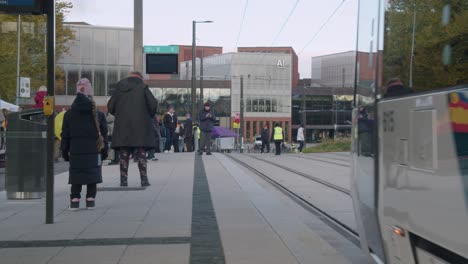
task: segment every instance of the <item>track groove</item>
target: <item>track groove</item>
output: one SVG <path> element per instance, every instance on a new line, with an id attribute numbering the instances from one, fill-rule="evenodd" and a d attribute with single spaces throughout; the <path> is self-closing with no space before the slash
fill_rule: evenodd
<path id="1" fill-rule="evenodd" d="M 321 220 L 327 224 L 336 231 L 343 235 L 347 239 L 358 247 L 360 247 L 359 235 L 355 230 L 317 206 L 308 201 L 286 187 L 282 184 L 258 170 L 246 163 L 230 155 L 224 154 L 238 164 L 244 167 L 257 175 L 261 177 L 270 183 L 279 190 L 291 198 L 301 206 L 308 211 L 318 216 Z"/>

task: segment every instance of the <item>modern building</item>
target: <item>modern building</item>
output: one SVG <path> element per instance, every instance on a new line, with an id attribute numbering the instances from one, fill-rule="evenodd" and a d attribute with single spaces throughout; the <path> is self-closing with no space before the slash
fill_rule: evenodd
<path id="1" fill-rule="evenodd" d="M 350 88 L 346 88 L 314 87 L 311 83 L 311 79 L 305 79 L 299 81 L 299 86 L 293 88 L 292 101 L 292 124 L 293 122 L 292 132 L 295 138 L 297 134 L 297 129 L 304 123 L 306 142 L 313 142 L 325 138 L 333 138 L 337 133 L 337 136 L 344 135 L 349 135 L 351 131 L 351 126 L 352 106 L 354 89 Z"/>
<path id="2" fill-rule="evenodd" d="M 295 51 L 292 47 L 238 47 L 238 52 L 254 52 L 259 53 L 257 52 L 264 53 L 280 53 L 291 54 L 292 58 L 292 65 L 291 69 L 292 79 L 292 87 L 296 87 L 298 84 L 300 78 L 298 66 L 298 56 Z"/>
<path id="3" fill-rule="evenodd" d="M 233 121 L 236 114 L 241 112 L 240 101 L 241 103 L 241 77 L 244 83 L 242 83 L 244 100 L 244 125 L 245 133 L 244 137 L 247 142 L 251 142 L 256 135 L 260 134 L 262 128 L 264 124 L 268 125 L 270 129 L 274 126 L 275 122 L 280 122 L 283 128 L 286 132 L 286 140 L 291 141 L 291 109 L 292 55 L 285 53 L 265 53 L 239 52 L 237 53 L 229 53 L 207 57 L 203 59 L 204 68 L 202 74 L 200 70 L 200 59 L 197 59 L 196 76 L 204 76 L 204 83 L 208 80 L 229 80 L 231 83 L 231 122 Z M 181 63 L 180 68 L 180 77 L 184 80 L 191 80 L 192 61 L 186 61 Z"/>
<path id="4" fill-rule="evenodd" d="M 161 114 L 166 112 L 169 106 L 173 106 L 176 112 L 179 117 L 184 117 L 186 113 L 191 113 L 191 80 L 146 80 L 146 82 L 155 96 L 159 103 L 159 113 Z M 231 80 L 209 80 L 203 82 L 204 88 L 204 98 L 211 103 L 221 126 L 230 127 L 231 100 Z M 199 99 L 200 97 L 200 89 L 198 88 L 197 91 L 197 113 L 202 109 L 202 104 Z M 200 82 L 197 80 L 197 86 L 200 87 Z"/>
<path id="5" fill-rule="evenodd" d="M 87 78 L 92 82 L 95 96 L 109 96 L 109 85 L 115 83 L 126 76 L 133 67 L 133 28 L 105 27 L 95 26 L 84 23 L 65 23 L 65 25 L 71 28 L 75 35 L 75 40 L 69 43 L 69 50 L 68 54 L 64 54 L 58 61 L 57 66 L 64 72 L 64 76 L 63 80 L 57 80 L 56 95 L 75 95 L 75 85 L 80 78 Z"/>
<path id="6" fill-rule="evenodd" d="M 356 51 L 349 51 L 347 52 L 339 53 L 320 56 L 312 57 L 312 68 L 311 77 L 314 81 L 318 83 L 320 87 L 335 87 L 350 88 L 354 87 L 355 71 Z"/>

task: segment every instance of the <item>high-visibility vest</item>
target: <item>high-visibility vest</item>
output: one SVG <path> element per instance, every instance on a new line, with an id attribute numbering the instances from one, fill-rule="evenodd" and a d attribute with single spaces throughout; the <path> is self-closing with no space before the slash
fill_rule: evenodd
<path id="1" fill-rule="evenodd" d="M 283 129 L 280 127 L 275 127 L 274 130 L 274 139 L 275 141 L 279 140 L 283 140 Z"/>

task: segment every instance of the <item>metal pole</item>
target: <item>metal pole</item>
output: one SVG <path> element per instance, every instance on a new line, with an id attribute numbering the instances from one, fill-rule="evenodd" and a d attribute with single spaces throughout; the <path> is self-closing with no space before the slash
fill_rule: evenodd
<path id="1" fill-rule="evenodd" d="M 307 118 L 306 101 L 306 84 L 304 84 L 303 97 L 303 121 L 304 127 L 303 131 L 304 137 L 304 141 L 307 142 L 307 132 L 306 134 L 307 126 Z M 293 139 L 290 140 L 293 141 Z"/>
<path id="2" fill-rule="evenodd" d="M 21 17 L 22 16 L 18 15 L 17 24 L 17 78 L 16 97 L 15 104 L 18 105 L 19 105 L 20 90 L 20 53 L 21 41 L 20 37 L 21 33 Z"/>
<path id="3" fill-rule="evenodd" d="M 243 147 L 244 129 L 244 105 L 243 82 L 243 75 L 241 75 L 240 78 L 240 133 L 241 141 L 240 146 L 241 144 L 241 148 L 240 152 L 243 153 Z"/>
<path id="4" fill-rule="evenodd" d="M 416 21 L 416 6 L 414 6 L 413 26 L 412 39 L 411 55 L 410 59 L 410 63 L 409 82 L 409 88 L 412 88 L 413 86 L 413 69 L 414 55 L 415 39 Z"/>
<path id="5" fill-rule="evenodd" d="M 192 111 L 192 115 L 195 119 L 196 115 L 196 65 L 196 21 L 193 21 L 192 40 L 192 70 L 191 89 L 191 93 Z"/>
<path id="6" fill-rule="evenodd" d="M 54 220 L 54 115 L 52 115 L 47 117 L 47 155 L 46 178 L 46 224 L 53 224 Z M 55 0 L 48 0 L 47 29 L 47 86 L 48 96 L 55 96 Z"/>
<path id="7" fill-rule="evenodd" d="M 200 109 L 202 105 L 203 107 L 204 101 L 203 84 L 204 64 L 203 66 L 204 60 L 204 51 L 202 47 L 201 51 L 200 66 L 200 106 L 201 104 Z"/>
<path id="8" fill-rule="evenodd" d="M 134 35 L 133 33 L 134 41 L 134 70 L 142 72 L 143 70 L 143 0 L 134 0 Z"/>

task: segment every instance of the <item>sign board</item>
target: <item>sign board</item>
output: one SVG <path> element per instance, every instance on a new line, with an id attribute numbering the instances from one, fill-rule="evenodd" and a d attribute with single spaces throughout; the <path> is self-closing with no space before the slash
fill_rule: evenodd
<path id="1" fill-rule="evenodd" d="M 155 53 L 172 54 L 178 54 L 179 52 L 179 46 L 144 46 L 144 53 Z M 3 0 L 0 0 L 1 1 Z"/>
<path id="2" fill-rule="evenodd" d="M 46 6 L 48 1 L 38 0 L 0 0 L 0 13 L 13 14 L 41 14 L 46 13 L 47 9 Z"/>
<path id="3" fill-rule="evenodd" d="M 178 74 L 178 69 L 179 65 L 178 60 L 178 54 L 153 54 L 149 53 L 151 54 L 146 54 L 146 74 Z"/>
<path id="4" fill-rule="evenodd" d="M 30 78 L 24 77 L 20 77 L 20 94 L 19 92 L 20 97 L 25 98 L 29 98 L 30 96 Z"/>

